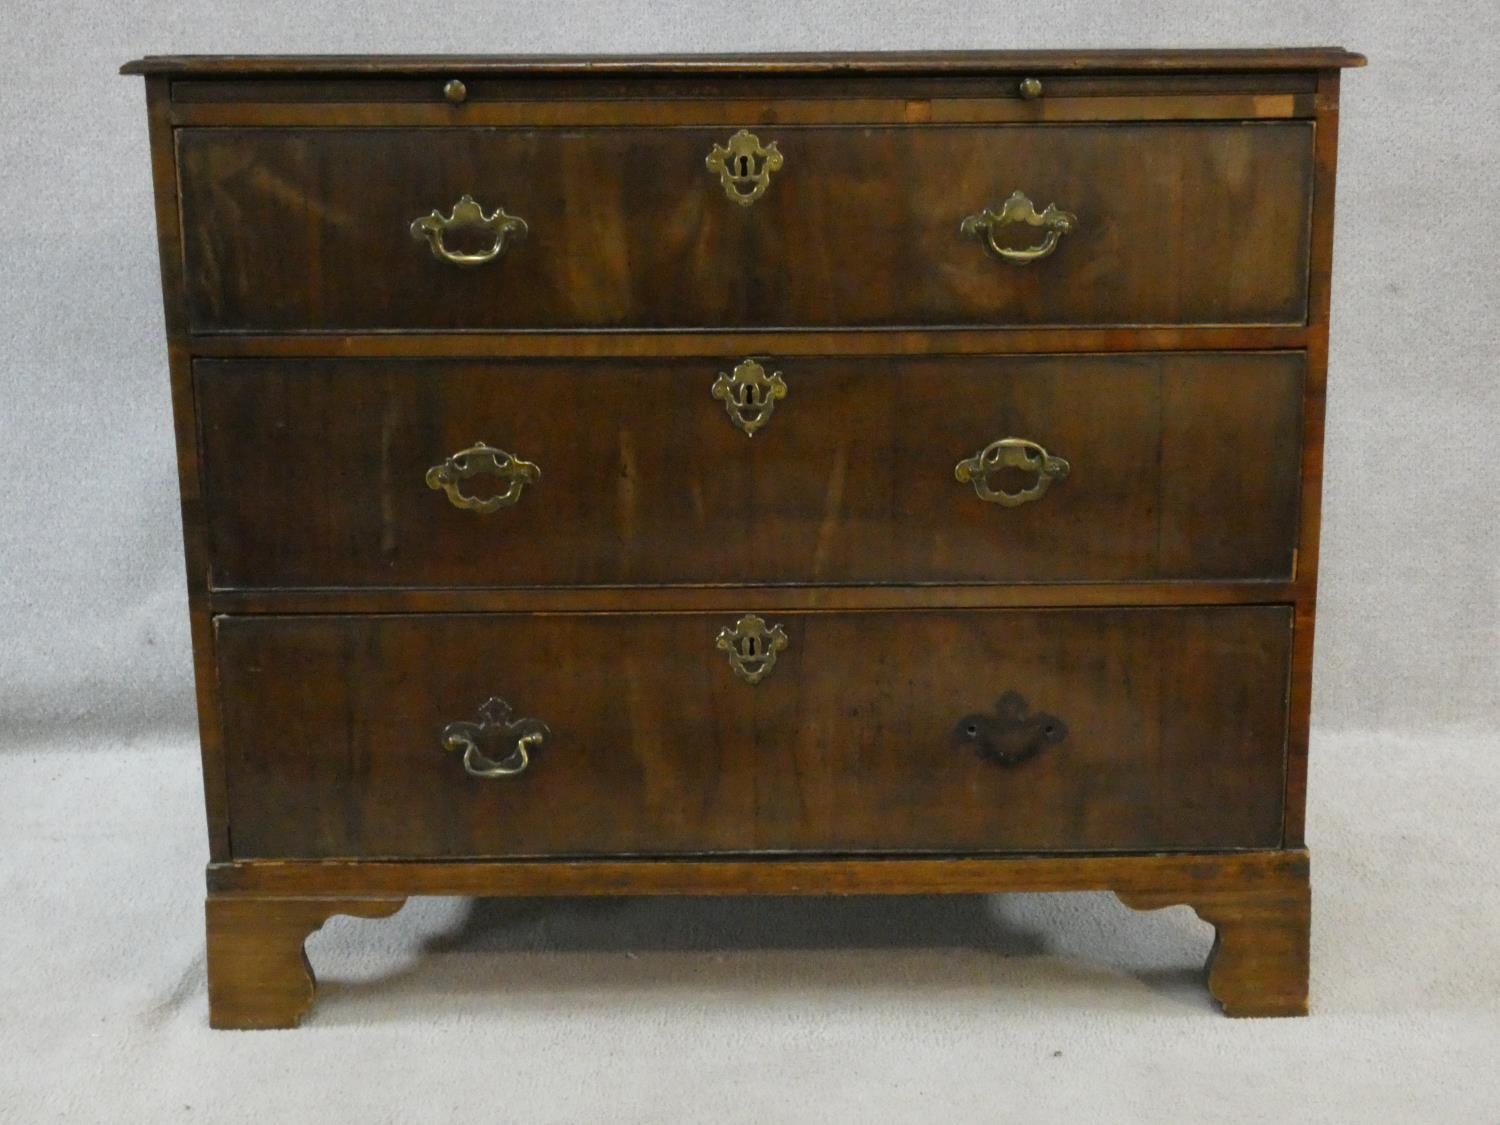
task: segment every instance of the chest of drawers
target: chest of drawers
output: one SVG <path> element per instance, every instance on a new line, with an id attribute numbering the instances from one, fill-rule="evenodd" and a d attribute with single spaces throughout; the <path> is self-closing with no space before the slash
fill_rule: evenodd
<path id="1" fill-rule="evenodd" d="M 228 1028 L 294 1025 L 314 994 L 303 940 L 334 913 L 381 916 L 418 894 L 891 893 L 1110 889 L 1139 909 L 1186 903 L 1217 928 L 1208 985 L 1229 1014 L 1298 1014 L 1307 1004 L 1309 880 L 1303 839 L 1339 70 L 1363 60 L 1334 48 L 1304 50 L 646 58 L 147 58 L 124 69 L 146 75 L 209 829 L 207 921 L 211 1022 Z"/>

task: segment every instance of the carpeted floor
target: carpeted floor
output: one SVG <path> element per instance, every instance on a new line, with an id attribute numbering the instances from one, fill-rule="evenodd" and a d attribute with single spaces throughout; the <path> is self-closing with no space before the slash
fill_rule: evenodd
<path id="1" fill-rule="evenodd" d="M 1024 1122 L 1500 1122 L 1500 869 L 1479 844 L 1493 841 L 1500 793 L 1500 739 L 1316 734 L 1310 827 L 1314 865 L 1313 1016 L 1307 1020 L 1229 1021 L 1213 1012 L 1197 977 L 1212 931 L 1183 908 L 1137 916 L 1106 895 L 801 900 L 415 900 L 390 921 L 334 920 L 308 944 L 324 988 L 301 1031 L 233 1033 L 207 1029 L 201 922 L 201 803 L 194 744 L 6 747 L 0 755 L 0 951 L 0 1122 L 484 1122 L 565 1123 Z"/>

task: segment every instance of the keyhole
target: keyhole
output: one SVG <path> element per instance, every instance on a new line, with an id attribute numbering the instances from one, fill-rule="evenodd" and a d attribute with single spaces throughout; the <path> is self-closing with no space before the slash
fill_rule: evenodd
<path id="1" fill-rule="evenodd" d="M 740 178 L 746 178 L 750 176 L 751 172 L 751 164 L 749 156 L 741 155 L 735 159 L 735 175 Z"/>

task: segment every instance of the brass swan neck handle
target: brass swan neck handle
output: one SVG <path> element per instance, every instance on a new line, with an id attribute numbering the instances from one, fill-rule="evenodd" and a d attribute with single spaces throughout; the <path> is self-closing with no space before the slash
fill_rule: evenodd
<path id="1" fill-rule="evenodd" d="M 960 227 L 963 234 L 978 239 L 988 252 L 994 256 L 1014 264 L 1024 265 L 1048 256 L 1056 250 L 1062 236 L 1075 230 L 1078 222 L 1076 215 L 1050 204 L 1040 212 L 1024 193 L 1017 189 L 1006 199 L 998 211 L 987 208 L 964 219 Z M 1045 232 L 1041 242 L 1028 248 L 1003 247 L 996 239 L 998 230 L 1015 223 L 1041 228 Z"/>
<path id="2" fill-rule="evenodd" d="M 410 226 L 412 237 L 419 242 L 426 240 L 435 258 L 460 267 L 476 267 L 495 260 L 514 242 L 524 239 L 528 231 L 527 223 L 519 217 L 507 213 L 500 206 L 488 215 L 472 196 L 464 194 L 446 217 L 438 209 L 413 221 Z M 488 248 L 477 252 L 460 252 L 448 248 L 444 242 L 447 231 L 474 230 L 490 232 L 491 240 Z"/>
<path id="3" fill-rule="evenodd" d="M 961 483 L 972 483 L 976 495 L 984 501 L 1010 507 L 1039 500 L 1045 495 L 1053 481 L 1066 478 L 1072 469 L 1069 461 L 1051 454 L 1036 442 L 1018 438 L 1005 438 L 993 442 L 974 455 L 958 462 L 954 470 L 955 479 Z M 988 475 L 1004 468 L 1012 468 L 1036 474 L 1036 482 L 1030 486 L 1015 492 L 1008 492 L 991 487 Z"/>

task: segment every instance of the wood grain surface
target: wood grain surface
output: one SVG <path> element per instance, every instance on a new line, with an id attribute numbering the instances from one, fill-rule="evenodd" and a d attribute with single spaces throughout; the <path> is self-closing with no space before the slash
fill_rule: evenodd
<path id="1" fill-rule="evenodd" d="M 1264 848 L 1279 842 L 1290 617 L 1283 606 L 1207 609 L 776 615 L 789 641 L 770 674 L 754 686 L 736 677 L 714 637 L 739 615 L 670 614 L 219 618 L 217 632 L 235 857 L 431 857 L 886 851 L 1063 851 Z M 470 720 L 491 695 L 552 732 L 525 773 L 506 779 L 475 779 L 441 743 L 446 724 Z M 1017 692 L 1036 725 L 1055 719 L 1063 734 L 1012 767 L 988 759 L 964 726 L 992 729 L 1000 700 Z M 1032 731 L 1000 731 L 1012 749 L 1024 748 Z"/>
<path id="2" fill-rule="evenodd" d="M 213 582 L 223 588 L 348 586 L 417 587 L 709 583 L 885 583 L 1288 579 L 1296 540 L 1302 359 L 1295 353 L 945 359 L 764 359 L 765 375 L 780 374 L 788 392 L 753 436 L 746 435 L 709 390 L 736 360 L 497 363 L 197 363 L 196 379 Z M 539 465 L 542 477 L 512 506 L 485 514 L 456 507 L 425 483 L 427 470 L 479 440 Z M 999 438 L 1028 438 L 1069 461 L 1070 471 L 1038 500 L 1012 508 L 982 500 L 954 468 Z M 993 475 L 991 486 L 1016 491 L 1033 485 L 1036 475 L 1008 468 Z M 464 481 L 466 495 L 491 496 L 505 485 L 492 476 Z"/>
<path id="3" fill-rule="evenodd" d="M 731 202 L 703 161 L 731 129 L 180 129 L 177 136 L 189 321 L 196 331 L 617 327 L 800 327 L 932 324 L 1302 323 L 1305 319 L 1313 131 L 1306 122 L 875 128 L 776 126 L 757 134 L 785 157 L 765 194 L 749 207 Z M 526 220 L 528 236 L 486 266 L 465 270 L 440 261 L 408 231 L 414 219 L 451 208 L 465 194 Z M 1050 257 L 1022 266 L 998 260 L 959 228 L 965 217 L 999 205 L 1015 190 L 1077 215 L 1077 225 Z M 1002 235 L 1007 245 L 1032 246 L 1041 234 L 1023 223 Z"/>

